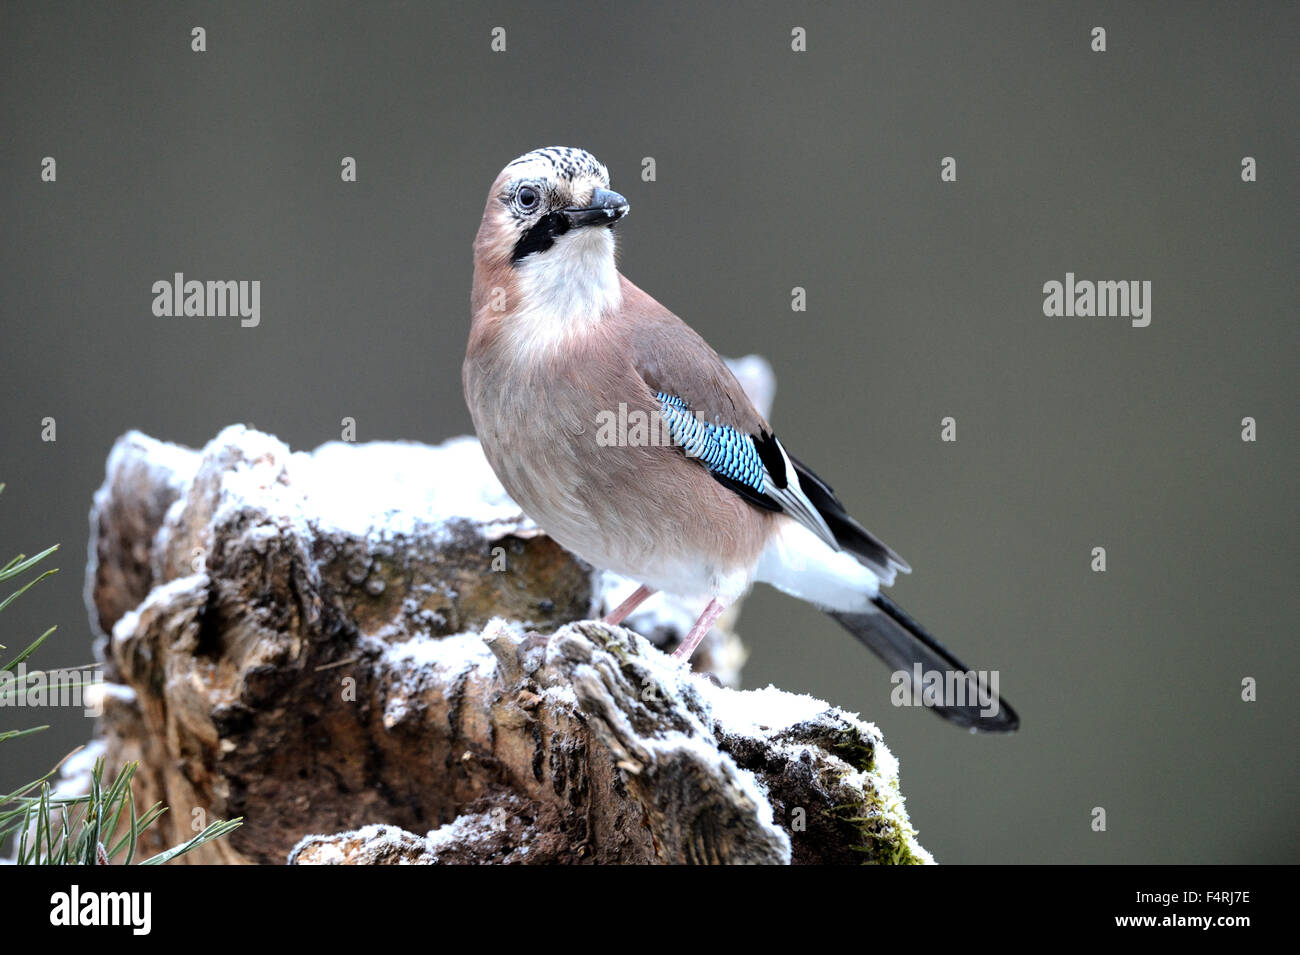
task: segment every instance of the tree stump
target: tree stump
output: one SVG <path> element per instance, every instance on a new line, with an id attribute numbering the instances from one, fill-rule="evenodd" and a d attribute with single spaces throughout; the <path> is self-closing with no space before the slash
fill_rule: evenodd
<path id="1" fill-rule="evenodd" d="M 197 453 L 131 432 L 116 443 L 92 510 L 87 600 L 109 691 L 97 733 L 110 767 L 138 759 L 137 799 L 171 807 L 148 836 L 152 852 L 183 841 L 213 819 L 243 816 L 243 827 L 177 861 L 208 863 L 748 863 L 930 862 L 904 811 L 896 764 L 875 726 L 817 700 L 776 690 L 733 690 L 743 656 L 730 617 L 701 647 L 693 674 L 661 651 L 681 638 L 697 609 L 660 600 L 619 628 L 592 621 L 633 586 L 590 569 L 539 531 L 506 496 L 471 437 L 440 445 L 332 443 L 303 454 L 258 431 L 232 426 Z"/>

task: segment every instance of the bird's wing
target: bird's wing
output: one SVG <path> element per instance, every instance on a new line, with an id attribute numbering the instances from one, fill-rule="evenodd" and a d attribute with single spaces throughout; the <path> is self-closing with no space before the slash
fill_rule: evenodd
<path id="1" fill-rule="evenodd" d="M 747 433 L 734 425 L 701 416 L 683 392 L 690 392 L 690 387 L 654 391 L 664 424 L 673 441 L 688 457 L 699 460 L 715 480 L 762 508 L 787 514 L 836 549 L 840 546 L 822 516 L 803 491 L 793 463 L 775 435 L 762 427 L 755 433 Z"/>
<path id="2" fill-rule="evenodd" d="M 628 282 L 623 289 L 635 323 L 630 333 L 634 366 L 658 403 L 666 430 L 687 457 L 697 459 L 717 481 L 762 509 L 785 513 L 835 549 L 843 549 L 856 556 L 883 579 L 891 582 L 896 570 L 909 571 L 908 564 L 851 517 L 829 486 L 804 465 L 789 455 L 722 359 L 697 333 Z"/>
<path id="3" fill-rule="evenodd" d="M 829 526 L 839 547 L 859 558 L 886 582 L 892 581 L 895 572 L 911 573 L 911 567 L 895 551 L 866 529 L 849 514 L 831 487 L 797 459 L 791 458 L 805 494 Z"/>

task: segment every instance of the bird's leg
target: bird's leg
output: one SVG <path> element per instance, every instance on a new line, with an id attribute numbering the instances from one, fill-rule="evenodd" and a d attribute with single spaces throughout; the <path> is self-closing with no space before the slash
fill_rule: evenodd
<path id="1" fill-rule="evenodd" d="M 615 609 L 603 618 L 603 622 L 610 625 L 619 625 L 642 603 L 657 591 L 642 585 Z"/>
<path id="2" fill-rule="evenodd" d="M 709 603 L 681 644 L 672 654 L 675 659 L 689 660 L 691 656 L 702 640 L 725 610 L 727 606 L 714 598 Z"/>

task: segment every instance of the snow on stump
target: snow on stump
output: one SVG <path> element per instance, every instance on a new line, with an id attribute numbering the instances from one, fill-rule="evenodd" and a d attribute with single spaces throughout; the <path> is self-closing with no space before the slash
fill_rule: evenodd
<path id="1" fill-rule="evenodd" d="M 258 431 L 231 426 L 198 453 L 130 432 L 116 443 L 92 510 L 87 599 L 99 656 L 112 687 L 98 731 L 109 766 L 138 759 L 136 801 L 171 807 L 147 836 L 146 852 L 184 841 L 209 820 L 242 816 L 242 828 L 178 860 L 186 862 L 333 864 L 428 863 L 929 863 L 903 808 L 896 763 L 874 726 L 817 700 L 775 690 L 732 690 L 743 655 L 729 616 L 700 649 L 693 674 L 661 651 L 681 638 L 699 608 L 660 599 L 619 628 L 592 621 L 628 593 L 633 584 L 594 571 L 542 534 L 504 493 L 472 437 L 438 445 L 333 443 L 303 454 Z"/>

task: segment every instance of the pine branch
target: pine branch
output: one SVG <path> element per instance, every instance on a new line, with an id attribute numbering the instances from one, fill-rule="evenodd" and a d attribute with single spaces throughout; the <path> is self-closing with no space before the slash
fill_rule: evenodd
<path id="1" fill-rule="evenodd" d="M 6 795 L 0 793 L 0 847 L 16 836 L 16 864 L 57 864 L 108 865 L 125 852 L 124 864 L 132 864 L 140 837 L 166 811 L 159 803 L 139 815 L 130 785 L 138 766 L 128 762 L 108 787 L 104 786 L 104 760 L 96 760 L 90 775 L 89 793 L 76 796 L 60 795 L 51 789 L 50 781 L 67 757 L 43 776 Z M 241 824 L 242 819 L 214 822 L 191 839 L 139 864 L 160 865 L 230 832 Z M 0 567 L 0 583 L 19 576 L 59 549 L 57 544 L 31 557 L 19 554 Z M 51 627 L 3 666 L 0 671 L 11 673 L 32 655 L 57 628 Z M 0 602 L 0 612 L 38 583 L 57 572 L 56 568 L 39 573 Z M 24 683 L 46 675 L 45 671 L 31 671 L 0 692 L 0 699 L 19 693 Z M 0 744 L 49 728 L 44 725 L 22 729 L 0 730 Z M 51 685 L 51 690 L 90 687 L 91 682 L 74 681 Z M 129 824 L 120 825 L 129 809 Z"/>

